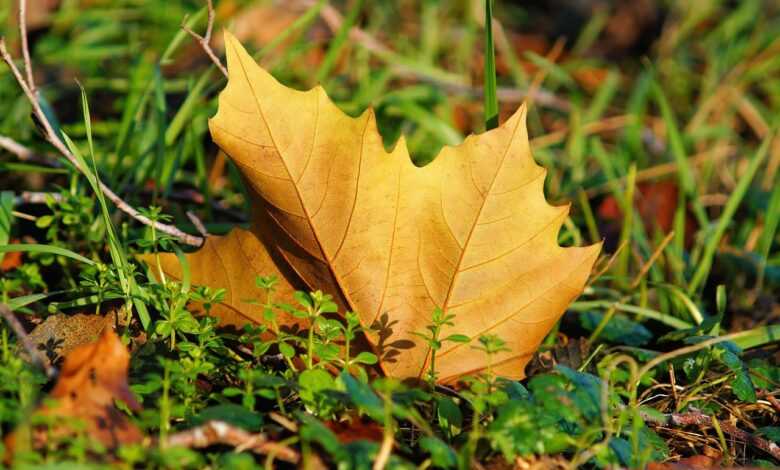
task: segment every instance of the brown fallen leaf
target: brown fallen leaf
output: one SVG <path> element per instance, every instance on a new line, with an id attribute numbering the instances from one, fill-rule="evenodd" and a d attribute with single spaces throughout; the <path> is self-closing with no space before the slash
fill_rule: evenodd
<path id="1" fill-rule="evenodd" d="M 95 342 L 77 347 L 66 356 L 59 378 L 48 397 L 55 400 L 53 404 L 43 404 L 35 411 L 34 415 L 57 418 L 55 428 L 50 431 L 35 432 L 33 442 L 36 447 L 43 444 L 48 437 L 53 436 L 63 438 L 75 432 L 72 427 L 76 419 L 85 424 L 87 435 L 101 443 L 108 448 L 114 448 L 118 445 L 139 442 L 143 437 L 142 433 L 115 405 L 114 400 L 121 400 L 132 410 L 140 410 L 140 406 L 129 389 L 127 381 L 127 374 L 130 356 L 127 350 L 112 329 L 106 327 L 99 339 Z M 6 439 L 6 448 L 14 449 L 17 435 L 11 434 Z"/>
<path id="2" fill-rule="evenodd" d="M 341 421 L 336 421 L 332 420 L 324 422 L 325 426 L 332 432 L 333 432 L 342 444 L 346 444 L 361 440 L 365 440 L 377 443 L 381 443 L 384 436 L 383 426 L 370 420 L 356 416 L 352 416 L 345 420 Z"/>
<path id="3" fill-rule="evenodd" d="M 718 459 L 702 455 L 694 455 L 694 456 L 683 458 L 676 462 L 668 462 L 662 463 L 652 462 L 648 464 L 647 469 L 650 470 L 705 470 L 715 468 L 722 468 L 720 464 L 721 459 Z"/>
<path id="4" fill-rule="evenodd" d="M 85 314 L 66 315 L 61 313 L 49 316 L 42 323 L 38 324 L 29 334 L 30 339 L 52 364 L 58 363 L 59 359 L 66 356 L 77 347 L 96 341 L 105 328 L 112 328 L 114 323 L 114 314 L 110 313 L 105 315 Z"/>
<path id="5" fill-rule="evenodd" d="M 253 197 L 253 229 L 211 239 L 201 251 L 188 256 L 193 283 L 227 288 L 230 293 L 223 307 L 212 312 L 231 323 L 244 318 L 260 321 L 260 308 L 242 301 L 259 296 L 254 284 L 255 274 L 278 274 L 288 282 L 278 299 L 289 299 L 289 291 L 299 283 L 334 294 L 341 307 L 358 312 L 364 325 L 381 324 L 380 333 L 369 338 L 379 350 L 381 367 L 389 375 L 405 378 L 421 376 L 427 368 L 429 348 L 411 333 L 424 331 L 436 307 L 455 315 L 455 326 L 444 328 L 443 337 L 459 332 L 473 338 L 494 333 L 506 341 L 510 350 L 492 357 L 494 372 L 509 377 L 522 378 L 524 366 L 569 303 L 580 294 L 601 246 L 562 248 L 557 243 L 558 232 L 570 207 L 553 207 L 544 200 L 543 187 L 546 171 L 533 162 L 527 135 L 524 106 L 499 128 L 468 138 L 458 147 L 445 147 L 432 163 L 419 169 L 412 164 L 403 138 L 390 153 L 385 151 L 372 110 L 354 119 L 342 113 L 320 87 L 303 92 L 286 88 L 260 68 L 232 35 L 225 33 L 229 80 L 220 96 L 218 114 L 208 122 L 214 141 L 232 158 L 242 172 Z M 440 382 L 449 382 L 487 367 L 487 357 L 464 344 L 446 343 L 436 356 Z M 173 274 L 177 260 L 171 255 L 164 257 L 164 269 Z"/>

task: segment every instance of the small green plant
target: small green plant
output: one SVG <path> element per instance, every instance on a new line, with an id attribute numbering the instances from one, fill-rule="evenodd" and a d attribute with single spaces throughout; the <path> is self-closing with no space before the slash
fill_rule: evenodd
<path id="1" fill-rule="evenodd" d="M 441 350 L 444 344 L 449 342 L 456 343 L 467 343 L 471 340 L 468 336 L 460 334 L 452 334 L 445 337 L 441 338 L 442 331 L 444 327 L 450 327 L 454 326 L 455 314 L 445 314 L 442 309 L 438 308 L 433 310 L 432 323 L 426 326 L 427 332 L 414 332 L 413 334 L 421 338 L 428 346 L 430 350 L 426 378 L 429 384 L 433 387 L 438 377 L 436 369 L 436 353 Z"/>
<path id="2" fill-rule="evenodd" d="M 309 294 L 298 291 L 294 295 L 297 302 L 304 307 L 304 310 L 293 309 L 289 311 L 295 316 L 307 320 L 309 324 L 305 346 L 305 354 L 306 368 L 310 370 L 314 368 L 316 356 L 327 363 L 337 358 L 338 347 L 332 343 L 340 334 L 340 327 L 338 322 L 324 317 L 324 314 L 337 312 L 337 305 L 332 300 L 332 296 L 316 291 Z"/>
<path id="3" fill-rule="evenodd" d="M 258 397 L 269 400 L 274 400 L 282 413 L 285 413 L 284 401 L 281 395 L 281 388 L 287 385 L 286 381 L 280 377 L 269 374 L 261 370 L 244 368 L 238 371 L 238 377 L 244 384 L 244 388 L 228 387 L 222 390 L 222 394 L 227 397 L 241 396 L 242 406 L 252 412 L 256 411 L 256 402 Z"/>
<path id="4" fill-rule="evenodd" d="M 367 351 L 361 351 L 353 357 L 352 354 L 351 346 L 358 334 L 366 331 L 360 324 L 359 316 L 353 312 L 347 312 L 344 317 L 344 322 L 339 324 L 342 330 L 344 341 L 342 365 L 342 370 L 348 372 L 357 371 L 358 374 L 365 375 L 365 369 L 361 367 L 354 367 L 362 365 L 373 365 L 378 362 L 378 358 L 374 353 Z"/>

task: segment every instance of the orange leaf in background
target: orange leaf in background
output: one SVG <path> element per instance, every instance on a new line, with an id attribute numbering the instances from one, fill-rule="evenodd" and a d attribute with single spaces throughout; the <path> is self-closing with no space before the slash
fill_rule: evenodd
<path id="1" fill-rule="evenodd" d="M 17 252 L 13 252 L 5 253 L 5 255 L 0 262 L 0 272 L 5 272 L 10 271 L 19 267 L 22 263 L 22 258 L 23 252 L 19 251 Z"/>
<path id="2" fill-rule="evenodd" d="M 324 424 L 329 430 L 333 432 L 342 444 L 346 444 L 361 440 L 381 443 L 384 435 L 382 425 L 370 420 L 355 416 L 350 419 L 345 421 L 325 421 Z"/>
<path id="3" fill-rule="evenodd" d="M 635 207 L 650 234 L 657 227 L 665 234 L 673 228 L 675 214 L 678 202 L 678 188 L 676 182 L 666 181 L 658 182 L 644 182 L 637 184 L 635 203 Z M 598 214 L 602 219 L 613 220 L 621 220 L 622 216 L 619 205 L 614 196 L 610 195 L 602 201 L 598 209 Z"/>
<path id="4" fill-rule="evenodd" d="M 642 182 L 637 184 L 634 206 L 644 224 L 645 229 L 648 234 L 653 234 L 657 229 L 666 234 L 674 228 L 674 219 L 678 204 L 679 189 L 676 183 L 672 181 L 659 181 L 657 182 Z M 611 246 L 618 237 L 623 216 L 618 203 L 613 195 L 609 195 L 600 202 L 597 212 L 600 219 L 611 224 L 603 228 L 602 232 L 607 240 L 607 245 Z M 692 242 L 692 236 L 696 228 L 696 222 L 690 214 L 686 212 L 686 247 Z"/>
<path id="5" fill-rule="evenodd" d="M 606 79 L 609 73 L 609 69 L 590 66 L 581 66 L 572 71 L 572 77 L 584 88 L 590 93 L 594 93 L 599 89 Z"/>
<path id="6" fill-rule="evenodd" d="M 455 315 L 455 326 L 444 328 L 443 337 L 457 333 L 473 338 L 492 333 L 506 341 L 509 350 L 492 357 L 494 373 L 515 378 L 522 377 L 524 366 L 570 302 L 580 294 L 601 246 L 562 248 L 557 243 L 558 232 L 570 208 L 549 206 L 542 194 L 546 171 L 532 161 L 523 107 L 498 129 L 469 137 L 458 147 L 445 147 L 434 161 L 421 169 L 412 164 L 403 138 L 390 153 L 385 151 L 372 110 L 355 119 L 342 113 L 319 86 L 304 93 L 284 87 L 258 65 L 231 34 L 225 33 L 229 80 L 219 99 L 219 111 L 208 123 L 215 142 L 232 158 L 244 176 L 253 198 L 253 224 L 250 231 L 234 230 L 229 236 L 211 239 L 202 250 L 189 256 L 193 283 L 227 288 L 226 306 L 211 313 L 228 316 L 229 323 L 241 317 L 262 321 L 260 308 L 242 301 L 260 294 L 254 286 L 255 275 L 280 274 L 287 282 L 278 300 L 288 300 L 292 286 L 301 284 L 333 294 L 344 309 L 355 310 L 365 326 L 380 324 L 380 334 L 368 338 L 379 351 L 381 368 L 389 375 L 403 378 L 423 376 L 429 357 L 429 348 L 411 333 L 424 331 L 436 307 Z M 485 369 L 488 358 L 464 344 L 445 343 L 436 360 L 441 382 L 453 382 L 464 375 Z M 177 263 L 171 254 L 164 259 L 166 269 Z"/>
<path id="7" fill-rule="evenodd" d="M 683 458 L 676 462 L 670 462 L 662 463 L 652 462 L 648 464 L 647 469 L 650 470 L 705 470 L 715 468 L 720 468 L 721 458 L 714 458 L 702 455 L 694 455 L 694 456 Z"/>
<path id="8" fill-rule="evenodd" d="M 43 404 L 34 414 L 59 418 L 51 434 L 60 437 L 67 436 L 75 431 L 68 426 L 78 419 L 85 424 L 87 434 L 109 448 L 114 448 L 121 444 L 139 442 L 143 437 L 141 432 L 115 405 L 114 400 L 122 400 L 132 411 L 142 408 L 128 388 L 127 378 L 130 356 L 127 350 L 112 329 L 106 327 L 97 341 L 73 349 L 66 357 L 57 382 L 48 397 L 57 401 L 52 405 Z M 36 444 L 40 444 L 50 433 L 36 434 Z M 8 448 L 13 449 L 15 438 L 11 433 L 6 442 Z"/>

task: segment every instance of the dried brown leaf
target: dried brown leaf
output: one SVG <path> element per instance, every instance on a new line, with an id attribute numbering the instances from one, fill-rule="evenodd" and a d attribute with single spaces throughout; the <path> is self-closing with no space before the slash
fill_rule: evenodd
<path id="1" fill-rule="evenodd" d="M 56 426 L 48 432 L 35 432 L 34 445 L 40 446 L 50 437 L 64 438 L 76 432 L 76 423 L 86 425 L 86 434 L 109 448 L 114 448 L 118 445 L 139 442 L 143 437 L 142 432 L 115 406 L 115 400 L 122 400 L 132 411 L 142 408 L 128 388 L 127 375 L 130 356 L 127 350 L 112 329 L 106 327 L 98 340 L 92 343 L 77 347 L 66 356 L 59 378 L 48 397 L 54 401 L 44 403 L 35 411 L 34 415 L 56 418 Z M 14 450 L 16 439 L 15 434 L 11 434 L 6 440 L 7 448 Z"/>

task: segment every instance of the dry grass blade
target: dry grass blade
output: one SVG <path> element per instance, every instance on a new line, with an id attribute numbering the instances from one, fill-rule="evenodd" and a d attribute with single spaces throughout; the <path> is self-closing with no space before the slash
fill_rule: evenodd
<path id="1" fill-rule="evenodd" d="M 43 128 L 46 140 L 54 146 L 74 167 L 83 171 L 77 160 L 54 130 L 48 118 L 42 109 L 36 94 L 32 73 L 32 67 L 27 46 L 26 31 L 26 25 L 23 14 L 25 1 L 20 1 L 20 32 L 22 39 L 22 51 L 28 76 L 26 81 L 7 50 L 4 38 L 0 38 L 0 55 L 12 72 L 16 80 L 32 106 L 35 115 Z M 120 210 L 143 224 L 153 226 L 161 232 L 177 237 L 185 243 L 194 246 L 201 246 L 203 238 L 188 234 L 173 226 L 154 221 L 143 215 L 122 199 L 101 181 L 99 181 L 100 188 L 107 198 L 113 202 Z"/>
<path id="2" fill-rule="evenodd" d="M 780 460 L 780 447 L 775 443 L 761 437 L 752 434 L 726 422 L 719 422 L 718 425 L 726 433 L 738 440 L 746 443 L 771 455 L 776 459 Z M 686 426 L 695 425 L 702 425 L 713 426 L 713 418 L 699 412 L 691 412 L 689 413 L 674 413 L 665 415 L 665 421 L 659 423 L 653 416 L 646 415 L 645 418 L 649 421 L 664 425 Z"/>

